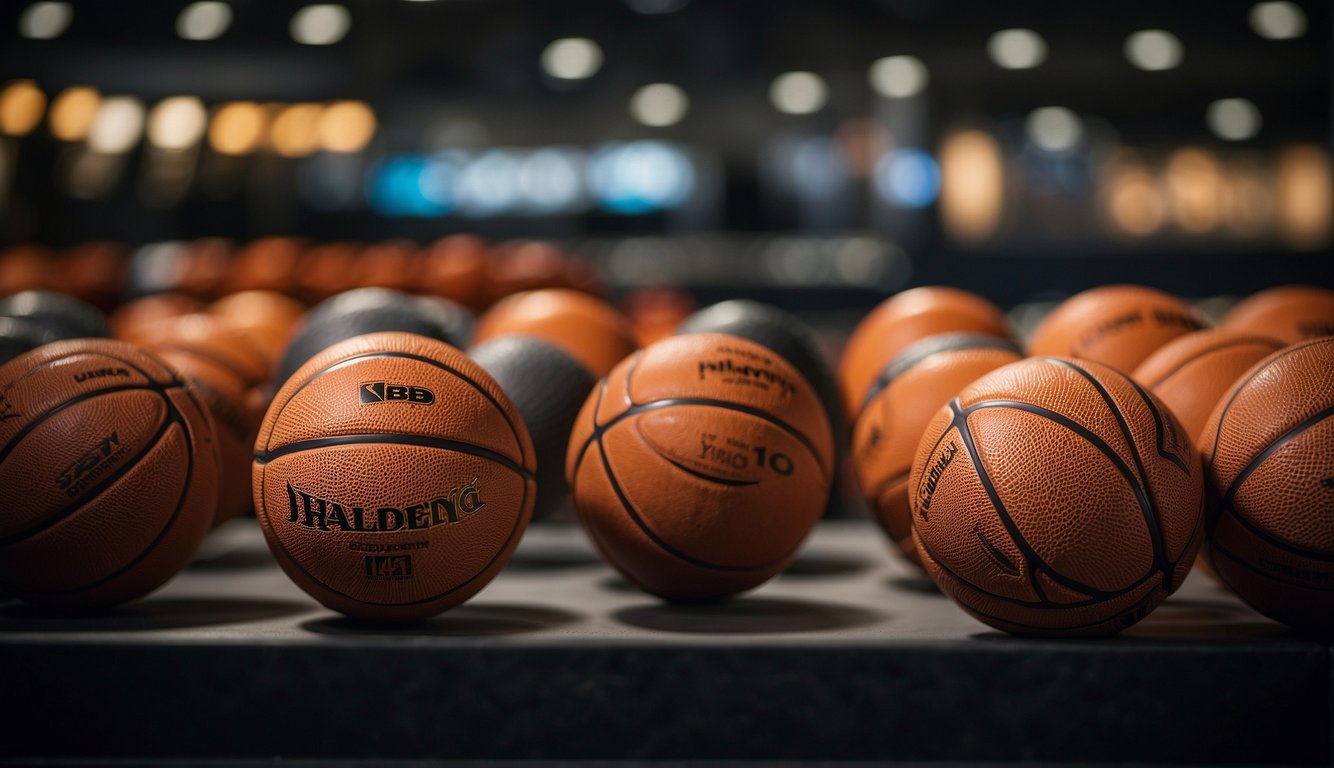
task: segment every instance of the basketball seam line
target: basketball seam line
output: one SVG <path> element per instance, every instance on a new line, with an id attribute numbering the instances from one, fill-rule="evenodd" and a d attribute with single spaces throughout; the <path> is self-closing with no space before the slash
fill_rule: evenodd
<path id="1" fill-rule="evenodd" d="M 691 468 L 665 455 L 655 447 L 649 445 L 652 450 L 675 467 L 686 473 L 706 481 L 729 487 L 742 487 L 758 485 L 760 481 L 735 480 L 713 476 Z"/>
<path id="2" fill-rule="evenodd" d="M 289 455 L 322 448 L 355 445 L 378 445 L 389 444 L 433 448 L 467 454 L 496 463 L 526 479 L 532 479 L 534 475 L 499 452 L 464 441 L 421 435 L 382 433 L 365 433 L 333 436 L 297 441 L 267 452 L 254 452 L 254 462 L 264 464 Z"/>
<path id="3" fill-rule="evenodd" d="M 605 474 L 622 507 L 635 525 L 655 544 L 665 552 L 691 565 L 707 569 L 732 573 L 749 573 L 762 570 L 782 562 L 790 557 L 795 548 L 772 560 L 749 566 L 731 566 L 716 564 L 690 556 L 680 551 L 661 538 L 648 526 L 626 496 L 610 465 L 608 456 L 599 433 L 597 438 L 598 451 Z"/>
<path id="4" fill-rule="evenodd" d="M 157 550 L 158 546 L 176 524 L 190 491 L 195 464 L 195 449 L 186 450 L 187 464 L 185 476 L 176 506 L 171 515 L 151 543 L 128 563 L 112 573 L 89 584 L 75 588 L 50 592 L 33 593 L 35 594 L 69 594 L 87 591 L 106 584 L 128 572 Z M 187 446 L 194 446 L 193 435 L 188 424 L 174 404 L 169 401 L 168 406 L 175 415 L 174 421 L 181 424 Z M 164 400 L 171 400 L 164 392 L 163 396 Z"/>
<path id="5" fill-rule="evenodd" d="M 931 356 L 943 352 L 967 350 L 993 350 L 1007 351 L 1020 354 L 1019 348 L 1012 342 L 1001 337 L 988 337 L 980 334 L 962 332 L 946 334 L 953 337 L 921 350 L 909 358 L 898 356 L 887 363 L 873 381 L 870 388 L 862 399 L 858 413 L 864 412 L 870 401 L 893 383 Z"/>
<path id="6" fill-rule="evenodd" d="M 261 491 L 257 514 L 262 513 L 264 518 L 265 537 L 275 554 L 279 553 L 300 572 L 321 588 L 359 604 L 381 607 L 392 608 L 418 605 L 438 600 L 467 586 L 491 569 L 502 554 L 509 548 L 515 537 L 524 528 L 529 492 L 529 485 L 534 482 L 529 478 L 524 479 L 520 506 L 510 533 L 484 566 L 466 580 L 444 592 L 414 601 L 397 603 L 386 603 L 363 600 L 336 589 L 313 575 L 295 558 L 288 551 L 285 544 L 276 533 L 270 533 L 274 528 L 267 510 L 267 466 L 261 469 Z"/>
<path id="7" fill-rule="evenodd" d="M 1179 361 L 1177 365 L 1151 382 L 1142 382 L 1145 386 L 1152 390 L 1160 386 L 1190 365 L 1198 361 L 1205 356 L 1214 352 L 1244 345 L 1262 345 L 1269 338 L 1260 336 L 1244 336 L 1246 337 L 1223 340 L 1216 344 L 1197 351 L 1187 358 Z M 1272 348 L 1270 354 L 1282 347 Z"/>
<path id="8" fill-rule="evenodd" d="M 505 421 L 515 440 L 518 450 L 521 464 L 527 464 L 527 457 L 523 441 L 508 413 L 492 395 L 470 377 L 448 365 L 424 356 L 411 353 L 394 351 L 362 353 L 333 363 L 311 374 L 280 405 L 271 422 L 266 418 L 269 428 L 265 438 L 266 451 L 272 440 L 272 435 L 283 412 L 296 396 L 315 380 L 329 373 L 356 362 L 367 359 L 390 358 L 409 359 L 424 363 L 446 372 L 465 382 L 476 390 L 492 403 Z"/>
<path id="9" fill-rule="evenodd" d="M 1048 577 L 1058 584 L 1096 599 L 1106 599 L 1116 594 L 1093 588 L 1050 568 L 1022 534 L 1001 499 L 984 466 L 966 418 L 976 410 L 986 406 L 991 402 L 1005 403 L 1009 401 L 992 401 L 971 406 L 966 410 L 960 410 L 958 397 L 948 405 L 955 414 L 951 424 L 959 431 L 961 439 L 983 487 L 993 505 L 1002 524 L 1025 558 L 1029 573 L 1028 578 L 1037 596 L 1043 594 L 1037 582 L 1037 571 L 1041 569 L 1048 572 Z"/>
<path id="10" fill-rule="evenodd" d="M 4 462 L 12 452 L 25 438 L 51 418 L 69 408 L 100 396 L 130 391 L 147 391 L 161 394 L 164 390 L 158 387 L 139 385 L 124 385 L 85 392 L 81 393 L 59 403 L 48 410 L 37 415 L 32 421 L 17 432 L 0 450 L 0 465 Z"/>
<path id="11" fill-rule="evenodd" d="M 1236 399 L 1247 386 L 1252 381 L 1262 372 L 1268 369 L 1291 354 L 1319 344 L 1331 341 L 1330 339 L 1317 339 L 1292 345 L 1273 354 L 1260 362 L 1268 361 L 1262 366 L 1257 362 L 1248 375 L 1234 384 L 1226 403 L 1220 412 L 1208 464 L 1212 465 L 1216 459 L 1224 423 L 1229 412 Z"/>
<path id="12" fill-rule="evenodd" d="M 0 538 L 0 547 L 8 547 L 50 529 L 77 511 L 93 501 L 137 466 L 139 462 L 160 442 L 173 424 L 182 423 L 183 419 L 173 405 L 167 403 L 167 409 L 162 423 L 134 456 L 130 457 L 85 493 L 78 495 L 75 499 L 26 529 Z"/>
<path id="13" fill-rule="evenodd" d="M 1163 589 L 1170 589 L 1174 564 L 1167 557 L 1160 516 L 1156 497 L 1150 484 L 1148 474 L 1125 416 L 1104 386 L 1088 370 L 1073 362 L 1056 358 L 1047 358 L 1051 362 L 1055 362 L 1073 370 L 1092 385 L 1113 416 L 1138 473 L 1138 481 L 1132 483 L 1150 536 L 1154 562 L 1163 575 Z M 1130 377 L 1121 374 L 1128 382 Z M 1130 384 L 1135 387 L 1133 380 Z"/>
<path id="14" fill-rule="evenodd" d="M 1233 481 L 1220 501 L 1221 511 L 1219 516 L 1230 513 L 1242 526 L 1270 544 L 1298 556 L 1326 562 L 1334 562 L 1334 554 L 1315 552 L 1281 540 L 1246 519 L 1235 509 L 1235 497 L 1244 483 L 1263 463 L 1292 439 L 1328 418 L 1334 414 L 1334 405 L 1320 411 L 1305 419 L 1277 438 L 1244 468 Z"/>
<path id="15" fill-rule="evenodd" d="M 575 494 L 574 490 L 576 481 L 585 456 L 589 448 L 597 437 L 597 413 L 601 406 L 608 384 L 604 377 L 599 383 L 597 388 L 598 396 L 591 415 L 591 420 L 593 424 L 593 432 L 581 447 L 576 457 L 568 479 L 572 498 Z"/>
<path id="16" fill-rule="evenodd" d="M 1155 425 L 1155 448 L 1160 457 L 1168 460 L 1189 476 L 1190 472 L 1185 461 L 1178 456 L 1165 450 L 1166 421 L 1162 412 L 1149 395 L 1140 385 L 1124 373 L 1117 371 L 1136 391 L 1154 419 Z M 1148 482 L 1146 474 L 1145 480 L 1146 486 Z"/>

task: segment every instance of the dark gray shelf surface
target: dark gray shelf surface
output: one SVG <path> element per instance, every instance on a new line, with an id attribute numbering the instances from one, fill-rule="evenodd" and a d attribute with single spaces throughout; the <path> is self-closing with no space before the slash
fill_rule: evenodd
<path id="1" fill-rule="evenodd" d="M 0 763 L 53 757 L 57 762 L 217 760 L 219 764 L 272 763 L 277 757 L 348 765 L 386 761 L 568 761 L 945 762 L 1329 764 L 1334 686 L 1330 645 L 1265 620 L 1197 573 L 1161 608 L 1119 638 L 1091 642 L 1009 638 L 974 621 L 888 552 L 878 532 L 862 521 L 824 522 L 788 572 L 753 593 L 712 606 L 669 606 L 634 590 L 597 559 L 574 525 L 532 526 L 508 569 L 472 602 L 428 622 L 383 629 L 353 624 L 318 606 L 285 578 L 273 563 L 253 521 L 236 521 L 215 533 L 191 568 L 151 597 L 97 617 L 56 617 L 11 604 L 0 606 L 0 678 L 7 703 L 0 721 Z"/>

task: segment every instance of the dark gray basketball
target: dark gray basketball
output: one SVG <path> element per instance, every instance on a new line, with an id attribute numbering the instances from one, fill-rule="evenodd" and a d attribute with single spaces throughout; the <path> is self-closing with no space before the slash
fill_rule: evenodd
<path id="1" fill-rule="evenodd" d="M 537 456 L 537 494 L 534 519 L 546 517 L 566 500 L 569 489 L 564 476 L 567 445 L 576 416 L 597 381 L 589 371 L 558 347 L 536 338 L 506 334 L 469 349 L 468 355 L 493 377 L 512 401 L 527 425 Z"/>
<path id="2" fill-rule="evenodd" d="M 281 384 L 309 359 L 333 344 L 352 337 L 369 333 L 391 331 L 414 333 L 443 341 L 461 348 L 466 344 L 471 332 L 473 315 L 460 305 L 442 298 L 413 296 L 394 290 L 379 288 L 361 288 L 341 293 L 318 304 L 307 313 L 280 360 L 277 384 Z"/>
<path id="3" fill-rule="evenodd" d="M 0 317 L 0 365 L 22 354 L 45 344 L 59 340 L 57 336 L 52 332 L 24 319 L 18 318 Z"/>
<path id="4" fill-rule="evenodd" d="M 76 338 L 107 338 L 112 334 L 104 314 L 93 306 L 77 299 L 53 291 L 29 290 L 12 295 L 0 301 L 0 316 L 25 320 L 54 334 L 57 340 Z"/>

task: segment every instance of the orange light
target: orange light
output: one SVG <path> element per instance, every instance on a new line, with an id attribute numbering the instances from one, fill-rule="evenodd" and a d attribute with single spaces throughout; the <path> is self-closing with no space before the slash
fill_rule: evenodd
<path id="1" fill-rule="evenodd" d="M 1106 212 L 1111 222 L 1118 231 L 1132 236 L 1141 237 L 1150 235 L 1162 228 L 1167 216 L 1167 207 L 1164 193 L 1156 178 L 1139 164 L 1126 164 L 1111 172 L 1105 194 Z"/>
<path id="2" fill-rule="evenodd" d="M 1223 190 L 1223 175 L 1217 159 L 1210 153 L 1200 148 L 1188 147 L 1179 150 L 1170 157 L 1166 170 L 1166 181 L 1173 217 L 1179 227 L 1186 232 L 1200 234 L 1214 229 L 1220 224 Z"/>
<path id="3" fill-rule="evenodd" d="M 319 146 L 320 139 L 319 128 L 323 108 L 316 104 L 294 104 L 283 109 L 274 120 L 271 127 L 269 141 L 275 152 L 284 157 L 293 158 L 302 157 L 313 153 Z"/>
<path id="4" fill-rule="evenodd" d="M 259 145 L 264 135 L 266 126 L 266 115 L 264 109 L 254 102 L 233 102 L 220 107 L 214 114 L 208 133 L 210 146 L 219 154 L 235 156 L 242 156 L 252 153 Z"/>
<path id="5" fill-rule="evenodd" d="M 50 129 L 53 136 L 59 140 L 72 142 L 83 140 L 88 134 L 101 105 L 101 95 L 96 89 L 85 86 L 76 86 L 65 89 L 53 101 L 50 112 Z"/>
<path id="6" fill-rule="evenodd" d="M 1000 148 L 996 140 L 984 131 L 970 130 L 952 135 L 944 140 L 939 151 L 941 174 L 940 211 L 945 228 L 955 239 L 967 241 L 981 241 L 993 235 L 1000 223 L 1004 194 L 1004 171 Z"/>
<path id="7" fill-rule="evenodd" d="M 11 136 L 23 136 L 28 134 L 39 124 L 48 102 L 43 91 L 30 80 L 17 80 L 10 83 L 0 94 L 0 131 Z"/>
<path id="8" fill-rule="evenodd" d="M 1259 166 L 1251 161 L 1232 166 L 1229 170 L 1223 198 L 1224 222 L 1228 230 L 1241 237 L 1257 237 L 1271 228 L 1274 215 L 1274 203 L 1273 194 L 1269 180 Z"/>
<path id="9" fill-rule="evenodd" d="M 350 153 L 361 151 L 373 139 L 377 126 L 375 114 L 366 103 L 358 101 L 341 101 L 330 104 L 323 112 L 319 120 L 319 139 L 321 147 L 327 152 Z"/>
<path id="10" fill-rule="evenodd" d="M 1334 206 L 1334 183 L 1331 179 L 1331 166 L 1329 154 L 1317 145 L 1302 144 L 1289 147 L 1280 155 L 1276 172 L 1276 199 L 1280 235 L 1294 248 L 1315 249 L 1328 244 L 1331 234 L 1331 210 Z"/>

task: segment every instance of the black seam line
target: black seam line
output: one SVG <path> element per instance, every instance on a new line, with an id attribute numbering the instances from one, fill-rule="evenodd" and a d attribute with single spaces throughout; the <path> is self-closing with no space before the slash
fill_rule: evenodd
<path id="1" fill-rule="evenodd" d="M 1000 337 L 987 337 L 966 333 L 960 337 L 951 339 L 949 343 L 936 345 L 923 349 L 911 357 L 899 356 L 887 363 L 878 375 L 862 400 L 857 413 L 863 412 L 875 396 L 890 386 L 892 382 L 905 375 L 918 365 L 938 353 L 973 349 L 1006 351 L 1021 354 L 1017 346 L 1012 342 Z"/>
<path id="2" fill-rule="evenodd" d="M 186 451 L 187 465 L 184 481 L 176 506 L 156 537 L 132 560 L 112 573 L 93 582 L 76 588 L 36 594 L 72 594 L 97 588 L 127 573 L 155 551 L 174 526 L 184 508 L 185 501 L 190 492 L 195 462 L 195 455 L 193 437 L 187 422 L 176 408 L 174 403 L 168 403 L 173 415 L 173 423 L 179 423 L 182 428 L 184 443 L 192 448 Z M 164 400 L 171 400 L 164 394 Z"/>
<path id="3" fill-rule="evenodd" d="M 1307 418 L 1282 435 L 1272 443 L 1243 469 L 1229 486 L 1221 501 L 1223 512 L 1231 512 L 1234 518 L 1245 528 L 1263 540 L 1274 546 L 1296 555 L 1325 562 L 1334 562 L 1334 554 L 1315 552 L 1283 541 L 1250 522 L 1235 509 L 1235 497 L 1246 480 L 1271 456 L 1298 435 L 1334 414 L 1334 405 Z"/>
<path id="4" fill-rule="evenodd" d="M 721 485 L 731 487 L 741 487 L 758 485 L 759 481 L 734 480 L 710 475 L 691 468 L 663 454 L 655 449 L 656 453 L 674 466 L 686 473 L 701 479 Z"/>
<path id="5" fill-rule="evenodd" d="M 986 401 L 956 412 L 954 420 L 980 480 L 1008 533 L 1027 561 L 1030 572 L 1030 581 L 1036 582 L 1036 572 L 1040 569 L 1046 571 L 1049 578 L 1061 586 L 1097 598 L 1109 598 L 1122 593 L 1099 590 L 1062 574 L 1049 566 L 1025 539 L 1004 504 L 984 467 L 966 418 L 977 410 L 988 408 L 1010 408 L 1045 417 L 1078 433 L 1115 462 L 1114 466 L 1128 479 L 1143 505 L 1142 492 L 1134 482 L 1129 469 L 1120 458 L 1093 433 L 1064 415 L 1027 403 L 1015 401 Z"/>
<path id="6" fill-rule="evenodd" d="M 1270 341 L 1267 337 L 1250 336 L 1222 341 L 1198 351 L 1188 358 L 1179 362 L 1176 366 L 1163 374 L 1151 382 L 1144 382 L 1145 386 L 1154 389 L 1163 384 L 1190 365 L 1198 361 L 1205 356 L 1219 350 L 1250 345 L 1270 347 L 1270 354 L 1282 347 L 1274 343 L 1266 343 Z"/>
<path id="7" fill-rule="evenodd" d="M 1226 403 L 1220 412 L 1212 450 L 1208 462 L 1211 465 L 1215 463 L 1220 442 L 1222 429 L 1227 416 L 1236 399 L 1255 377 L 1295 351 L 1306 348 L 1306 343 L 1288 347 L 1276 353 L 1272 359 L 1264 358 L 1270 362 L 1263 366 L 1257 364 L 1245 378 L 1234 384 Z"/>
<path id="8" fill-rule="evenodd" d="M 1166 554 L 1160 515 L 1147 472 L 1139 453 L 1139 449 L 1124 415 L 1105 387 L 1086 369 L 1070 361 L 1057 358 L 1047 358 L 1049 362 L 1053 362 L 1073 370 L 1092 385 L 1115 419 L 1138 474 L 1138 481 L 1131 480 L 1151 539 L 1153 558 L 1158 570 L 1163 574 L 1163 582 L 1165 586 L 1171 583 L 1171 573 L 1174 563 L 1169 561 Z"/>
<path id="9" fill-rule="evenodd" d="M 534 475 L 507 457 L 493 450 L 467 442 L 444 438 L 418 435 L 380 434 L 373 433 L 332 436 L 294 442 L 268 452 L 255 452 L 254 457 L 255 463 L 262 464 L 296 453 L 323 448 L 355 445 L 378 444 L 404 445 L 433 448 L 472 455 L 499 464 L 526 479 L 532 479 Z"/>
<path id="10" fill-rule="evenodd" d="M 1238 556 L 1226 548 L 1215 543 L 1212 547 L 1215 556 L 1221 554 L 1234 562 L 1241 567 L 1263 577 L 1268 580 L 1317 592 L 1334 592 L 1334 586 L 1326 587 L 1314 586 L 1309 583 L 1289 580 L 1261 570 Z M 1230 590 L 1236 592 L 1235 586 L 1215 568 L 1215 572 Z"/>
<path id="11" fill-rule="evenodd" d="M 0 539 L 0 547 L 9 546 L 49 529 L 84 507 L 137 466 L 139 461 L 160 442 L 172 424 L 184 421 L 173 405 L 168 403 L 163 421 L 159 427 L 135 454 L 123 461 L 109 474 L 61 508 L 46 516 L 40 521 L 19 532 L 13 533 Z M 167 397 L 163 395 L 164 402 Z"/>
<path id="12" fill-rule="evenodd" d="M 570 475 L 568 479 L 572 497 L 574 493 L 574 485 L 589 447 L 593 442 L 597 434 L 597 414 L 600 409 L 608 386 L 607 379 L 603 378 L 598 385 L 597 394 L 597 400 L 590 415 L 590 419 L 593 423 L 592 435 L 584 442 L 576 456 Z"/>
<path id="13" fill-rule="evenodd" d="M 1120 375 L 1134 388 L 1151 414 L 1155 422 L 1155 434 L 1156 450 L 1160 457 L 1166 459 L 1175 465 L 1189 477 L 1190 470 L 1185 461 L 1178 456 L 1167 451 L 1165 443 L 1166 428 L 1166 419 L 1149 394 L 1134 380 L 1120 371 L 1115 372 Z M 1144 481 L 1148 484 L 1147 474 Z"/>
<path id="14" fill-rule="evenodd" d="M 40 415 L 16 433 L 4 447 L 0 449 L 0 463 L 4 462 L 11 452 L 30 434 L 51 418 L 70 408 L 100 396 L 135 390 L 162 393 L 161 388 L 136 384 L 119 386 L 85 392 L 70 398 L 64 401 Z"/>
<path id="15" fill-rule="evenodd" d="M 941 432 L 930 450 L 926 455 L 930 456 L 934 454 L 949 433 L 951 429 L 957 426 L 955 422 L 957 416 L 952 419 Z M 913 489 L 914 498 L 920 498 L 921 487 L 927 480 L 930 472 L 925 472 L 919 479 L 919 483 L 917 487 Z M 960 412 L 960 400 L 956 397 L 951 399 L 948 405 L 954 415 Z M 915 517 L 911 504 L 911 497 L 910 500 L 910 517 Z M 909 475 L 912 473 L 910 468 Z"/>
<path id="16" fill-rule="evenodd" d="M 1020 572 L 1016 564 L 987 538 L 981 528 L 980 523 L 974 523 L 973 532 L 993 561 L 1005 572 L 1013 576 L 1019 576 Z"/>
<path id="17" fill-rule="evenodd" d="M 697 567 L 724 572 L 747 573 L 771 567 L 784 561 L 791 556 L 793 549 L 786 552 L 781 556 L 772 560 L 757 564 L 745 566 L 731 566 L 712 563 L 685 554 L 662 539 L 648 526 L 625 494 L 610 465 L 600 434 L 598 434 L 598 453 L 601 459 L 605 475 L 624 510 L 634 523 L 649 539 L 666 552 L 681 560 Z"/>
<path id="18" fill-rule="evenodd" d="M 265 537 L 275 554 L 281 553 L 283 559 L 321 588 L 339 596 L 360 604 L 381 607 L 405 607 L 436 601 L 470 585 L 493 567 L 502 554 L 508 550 L 517 535 L 526 528 L 526 523 L 531 517 L 531 512 L 528 508 L 529 488 L 535 482 L 530 478 L 524 478 L 521 502 L 512 528 L 505 540 L 484 566 L 468 579 L 441 593 L 408 602 L 379 602 L 366 600 L 336 589 L 312 574 L 295 558 L 288 551 L 286 545 L 278 534 L 267 511 L 267 466 L 261 469 L 261 486 L 260 503 L 256 514 L 264 514 Z"/>
<path id="19" fill-rule="evenodd" d="M 1085 624 L 1050 627 L 1028 624 L 1005 617 L 988 613 L 966 603 L 959 601 L 966 611 L 991 619 L 1002 624 L 1049 635 L 1054 635 L 1111 624 L 1148 602 L 1155 595 L 1152 589 L 1132 605 L 1109 617 Z M 1094 604 L 1067 604 L 1053 603 L 1048 607 L 1056 609 L 1089 607 Z M 1136 590 L 1146 582 L 1142 581 L 1135 586 Z"/>
<path id="20" fill-rule="evenodd" d="M 424 363 L 455 376 L 475 389 L 492 403 L 505 421 L 514 437 L 522 465 L 528 462 L 522 439 L 508 413 L 492 395 L 471 378 L 452 367 L 424 356 L 401 352 L 370 352 L 343 359 L 313 373 L 303 381 L 279 407 L 271 421 L 265 418 L 270 428 L 264 438 L 267 451 L 272 439 L 272 433 L 285 409 L 305 387 L 324 375 L 363 360 L 390 358 L 408 359 Z"/>

